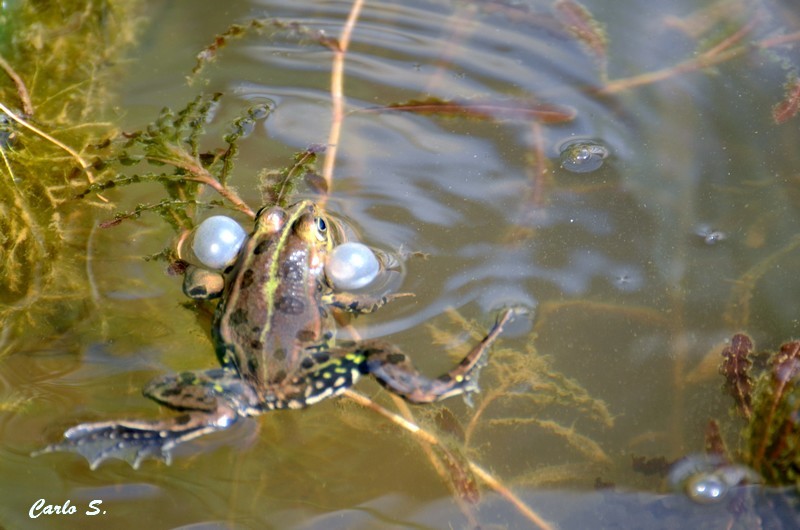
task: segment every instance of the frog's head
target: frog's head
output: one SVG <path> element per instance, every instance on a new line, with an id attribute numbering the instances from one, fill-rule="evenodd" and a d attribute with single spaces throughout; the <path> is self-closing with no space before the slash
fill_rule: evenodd
<path id="1" fill-rule="evenodd" d="M 313 201 L 305 200 L 291 206 L 286 209 L 276 206 L 261 209 L 256 216 L 255 227 L 252 237 L 257 239 L 276 238 L 280 240 L 282 245 L 301 243 L 320 252 L 328 252 L 333 246 L 333 235 L 329 225 L 329 221 Z"/>

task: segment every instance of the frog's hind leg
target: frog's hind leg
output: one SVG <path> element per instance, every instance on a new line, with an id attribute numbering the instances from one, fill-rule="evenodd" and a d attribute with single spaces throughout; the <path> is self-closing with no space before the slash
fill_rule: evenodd
<path id="1" fill-rule="evenodd" d="M 245 402 L 249 397 L 245 392 L 241 392 L 241 381 L 224 369 L 205 372 L 185 372 L 155 379 L 145 387 L 144 394 L 181 412 L 178 416 L 159 421 L 127 420 L 80 424 L 66 431 L 63 440 L 34 453 L 34 455 L 58 451 L 76 452 L 88 460 L 91 468 L 96 469 L 105 459 L 116 458 L 127 461 L 136 469 L 145 458 L 151 457 L 170 463 L 172 450 L 179 445 L 206 434 L 227 429 L 242 415 L 250 415 Z"/>
<path id="2" fill-rule="evenodd" d="M 162 421 L 144 421 L 130 420 L 88 423 L 81 424 L 67 430 L 62 441 L 48 446 L 41 450 L 34 452 L 32 456 L 53 452 L 61 451 L 78 453 L 86 458 L 92 470 L 96 469 L 106 459 L 117 458 L 126 461 L 135 469 L 148 457 L 163 460 L 166 464 L 171 464 L 171 452 L 176 446 L 203 435 L 226 428 L 236 420 L 235 414 L 210 418 L 208 414 L 191 411 L 171 419 Z"/>
<path id="3" fill-rule="evenodd" d="M 265 406 L 270 409 L 287 408 L 295 409 L 306 407 L 328 398 L 339 395 L 354 384 L 364 372 L 364 356 L 354 352 L 354 347 L 346 348 L 342 347 L 312 351 L 302 360 L 299 371 L 295 375 L 279 384 L 267 393 Z"/>
<path id="4" fill-rule="evenodd" d="M 481 368 L 486 364 L 488 350 L 501 332 L 504 324 L 512 317 L 512 311 L 506 311 L 483 340 L 470 351 L 455 368 L 433 380 L 419 373 L 405 354 L 400 352 L 390 344 L 379 341 L 366 341 L 357 349 L 357 353 L 365 357 L 365 371 L 369 372 L 386 388 L 413 403 L 429 403 L 445 399 L 462 393 L 469 404 L 469 393 L 478 391 L 477 377 Z"/>

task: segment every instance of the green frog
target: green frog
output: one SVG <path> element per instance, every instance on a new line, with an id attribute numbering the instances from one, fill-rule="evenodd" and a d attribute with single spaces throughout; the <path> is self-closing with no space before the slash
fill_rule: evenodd
<path id="1" fill-rule="evenodd" d="M 184 281 L 184 292 L 194 299 L 220 298 L 213 318 L 212 335 L 221 367 L 203 371 L 188 371 L 156 378 L 144 387 L 144 395 L 179 412 L 174 418 L 158 421 L 130 420 L 80 424 L 66 431 L 63 440 L 38 452 L 71 451 L 84 455 L 93 469 L 109 457 L 127 460 L 135 469 L 148 456 L 170 463 L 173 448 L 205 434 L 227 429 L 240 420 L 278 409 L 300 409 L 343 393 L 363 375 L 370 374 L 384 387 L 413 403 L 428 403 L 477 390 L 476 375 L 485 362 L 486 352 L 512 314 L 507 310 L 485 337 L 454 369 L 434 379 L 418 373 L 405 354 L 383 341 L 336 342 L 334 310 L 367 314 L 403 294 L 385 295 L 338 292 L 331 285 L 324 274 L 325 260 L 335 244 L 327 219 L 312 201 L 302 201 L 287 209 L 279 207 L 262 208 L 257 215 L 254 229 L 225 275 L 189 266 Z"/>

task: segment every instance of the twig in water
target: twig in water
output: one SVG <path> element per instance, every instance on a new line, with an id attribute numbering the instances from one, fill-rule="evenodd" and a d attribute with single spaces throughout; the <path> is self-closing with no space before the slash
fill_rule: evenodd
<path id="1" fill-rule="evenodd" d="M 322 174 L 328 190 L 332 190 L 333 171 L 339 143 L 344 115 L 344 108 L 345 98 L 343 89 L 345 56 L 348 49 L 352 33 L 365 0 L 354 0 L 351 10 L 336 47 L 332 48 L 334 53 L 331 76 L 332 120 Z"/>
<path id="2" fill-rule="evenodd" d="M 555 530 L 554 526 L 545 520 L 528 506 L 508 488 L 490 473 L 471 460 L 467 460 L 470 470 L 494 490 L 517 508 L 517 510 L 537 527 L 543 530 Z M 362 394 L 351 389 L 347 389 L 343 395 L 361 405 L 374 411 L 383 416 L 431 446 L 443 447 L 438 438 L 433 434 L 423 429 L 418 425 L 388 410 Z"/>
<path id="3" fill-rule="evenodd" d="M 32 125 L 25 120 L 19 117 L 12 111 L 0 102 L 0 110 L 13 120 L 22 126 L 30 130 L 65 151 L 76 160 L 87 176 L 87 180 L 91 184 L 95 182 L 95 178 L 90 169 L 90 164 L 83 159 L 76 151 L 43 131 Z M 107 199 L 102 199 L 107 202 Z"/>

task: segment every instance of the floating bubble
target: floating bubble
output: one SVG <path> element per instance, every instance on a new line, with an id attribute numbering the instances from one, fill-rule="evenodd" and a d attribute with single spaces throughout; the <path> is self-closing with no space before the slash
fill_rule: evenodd
<path id="1" fill-rule="evenodd" d="M 192 248 L 195 255 L 202 264 L 212 269 L 222 269 L 235 259 L 246 237 L 244 229 L 232 218 L 225 216 L 213 216 L 204 220 L 197 228 L 193 237 Z"/>
<path id="2" fill-rule="evenodd" d="M 578 173 L 586 173 L 594 171 L 600 168 L 603 164 L 609 153 L 608 149 L 604 146 L 596 142 L 587 140 L 578 140 L 563 144 L 560 149 L 561 167 L 571 172 Z"/>
<path id="3" fill-rule="evenodd" d="M 701 504 L 709 504 L 722 501 L 731 489 L 744 484 L 753 484 L 762 481 L 756 472 L 745 466 L 728 462 L 719 455 L 689 455 L 675 464 L 669 472 L 669 481 L 673 488 L 686 494 L 689 499 Z"/>
<path id="4" fill-rule="evenodd" d="M 632 266 L 624 265 L 615 266 L 611 271 L 611 275 L 612 283 L 619 291 L 630 292 L 638 291 L 644 285 L 644 279 L 640 270 Z"/>
<path id="5" fill-rule="evenodd" d="M 719 230 L 713 229 L 710 225 L 702 224 L 695 229 L 695 234 L 703 238 L 705 244 L 710 245 L 714 245 L 725 240 L 727 238 L 727 234 Z"/>
<path id="6" fill-rule="evenodd" d="M 335 289 L 348 291 L 361 288 L 370 284 L 379 274 L 381 267 L 376 255 L 370 248 L 363 244 L 355 242 L 348 242 L 337 246 L 331 253 L 325 268 L 326 274 Z"/>
<path id="7" fill-rule="evenodd" d="M 694 501 L 703 504 L 709 504 L 717 502 L 724 498 L 729 490 L 729 486 L 717 473 L 700 473 L 688 479 L 685 489 L 687 496 Z"/>

